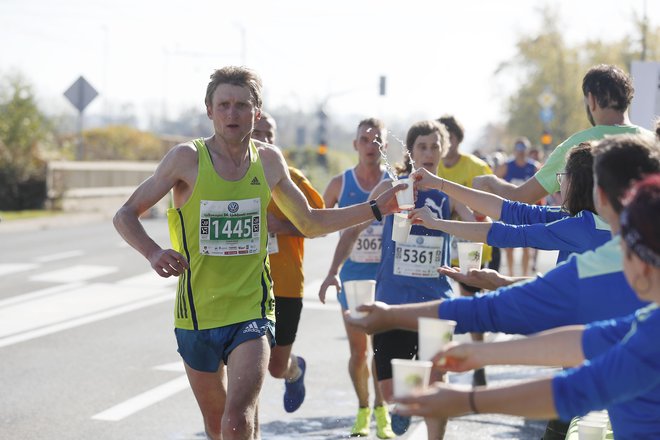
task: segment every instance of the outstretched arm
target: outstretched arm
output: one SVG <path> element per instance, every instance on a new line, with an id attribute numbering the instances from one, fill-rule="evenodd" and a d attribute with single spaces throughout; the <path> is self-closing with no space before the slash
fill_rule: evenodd
<path id="1" fill-rule="evenodd" d="M 503 198 L 496 195 L 470 188 L 464 186 L 444 179 L 433 174 L 422 168 L 411 174 L 411 177 L 419 187 L 436 189 L 444 192 L 453 199 L 468 206 L 474 210 L 495 219 L 499 219 L 501 214 Z M 492 174 L 485 177 L 494 177 Z"/>
<path id="2" fill-rule="evenodd" d="M 467 222 L 439 219 L 433 214 L 429 208 L 425 207 L 413 210 L 408 214 L 413 224 L 420 224 L 427 228 L 439 230 L 455 236 L 475 242 L 480 242 L 485 243 L 492 224 L 483 222 Z"/>
<path id="3" fill-rule="evenodd" d="M 444 418 L 473 413 L 494 413 L 514 415 L 537 419 L 557 418 L 552 389 L 552 379 L 548 378 L 506 386 L 482 388 L 469 391 L 442 383 L 436 383 L 426 390 L 405 398 L 395 398 L 393 402 L 405 404 L 405 407 L 397 407 L 394 412 L 406 416 L 415 415 L 425 417 L 439 417 Z"/>
<path id="4" fill-rule="evenodd" d="M 473 178 L 473 188 L 491 193 L 506 199 L 515 201 L 519 201 L 531 204 L 549 194 L 533 176 L 520 186 L 516 186 L 494 175 L 484 175 Z"/>
<path id="5" fill-rule="evenodd" d="M 582 336 L 585 326 L 578 325 L 557 328 L 526 337 L 508 341 L 488 343 L 475 343 L 457 344 L 453 343 L 444 350 L 437 353 L 435 359 L 442 368 L 449 371 L 464 371 L 489 365 L 547 365 L 569 367 L 576 366 L 585 360 L 582 348 Z"/>

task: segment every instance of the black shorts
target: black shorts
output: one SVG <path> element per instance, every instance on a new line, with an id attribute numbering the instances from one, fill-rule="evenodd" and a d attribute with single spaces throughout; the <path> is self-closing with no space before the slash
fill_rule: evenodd
<path id="1" fill-rule="evenodd" d="M 275 314 L 276 316 L 275 331 L 276 346 L 285 346 L 292 345 L 295 341 L 303 304 L 302 298 L 275 297 Z"/>
<path id="2" fill-rule="evenodd" d="M 411 359 L 417 355 L 418 343 L 418 333 L 404 330 L 394 330 L 373 335 L 374 363 L 375 361 L 376 374 L 379 381 L 390 379 L 392 378 L 392 374 L 391 359 Z"/>

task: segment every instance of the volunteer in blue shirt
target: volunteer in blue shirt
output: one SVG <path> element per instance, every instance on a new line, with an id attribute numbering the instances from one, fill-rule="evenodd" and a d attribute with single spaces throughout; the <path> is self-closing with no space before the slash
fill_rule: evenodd
<path id="1" fill-rule="evenodd" d="M 460 371 L 492 364 L 509 364 L 581 366 L 558 373 L 553 377 L 493 389 L 483 388 L 466 392 L 438 383 L 423 394 L 399 400 L 408 406 L 400 411 L 403 415 L 440 416 L 453 416 L 467 413 L 494 412 L 534 418 L 559 417 L 566 420 L 593 410 L 607 409 L 615 439 L 660 439 L 660 345 L 657 340 L 660 333 L 660 224 L 657 219 L 660 215 L 660 174 L 654 174 L 635 186 L 631 200 L 621 216 L 621 230 L 624 272 L 627 280 L 641 300 L 653 302 L 632 315 L 613 320 L 595 322 L 586 326 L 570 326 L 552 330 L 524 339 L 497 343 L 456 345 L 437 355 L 435 359 L 443 370 Z"/>
<path id="2" fill-rule="evenodd" d="M 360 319 L 347 318 L 351 324 L 370 333 L 376 333 L 393 328 L 416 329 L 418 317 L 423 316 L 444 318 L 457 321 L 456 333 L 489 331 L 516 334 L 529 334 L 564 325 L 581 324 L 617 317 L 632 313 L 647 304 L 636 297 L 623 275 L 619 236 L 593 251 L 571 256 L 562 264 L 531 281 L 516 283 L 475 298 L 455 298 L 402 306 L 391 306 L 380 303 L 362 306 L 362 310 L 371 313 Z M 619 234 L 619 214 L 622 209 L 621 199 L 632 183 L 646 174 L 660 172 L 660 147 L 655 140 L 644 136 L 620 135 L 606 138 L 597 144 L 594 151 L 594 202 L 599 213 L 610 224 L 613 234 Z"/>
<path id="3" fill-rule="evenodd" d="M 442 188 L 452 199 L 460 202 L 499 221 L 492 223 L 463 222 L 432 218 L 426 208 L 411 211 L 410 216 L 413 222 L 476 242 L 485 242 L 493 246 L 503 248 L 528 247 L 547 250 L 559 250 L 558 263 L 566 260 L 571 253 L 582 253 L 588 250 L 592 250 L 611 239 L 610 227 L 595 211 L 592 194 L 593 190 L 593 164 L 592 147 L 588 142 L 571 149 L 568 155 L 565 171 L 557 174 L 560 180 L 563 205 L 559 207 L 534 205 L 506 200 L 496 195 L 465 187 L 432 175 L 424 175 L 423 179 L 432 187 L 438 189 Z"/>

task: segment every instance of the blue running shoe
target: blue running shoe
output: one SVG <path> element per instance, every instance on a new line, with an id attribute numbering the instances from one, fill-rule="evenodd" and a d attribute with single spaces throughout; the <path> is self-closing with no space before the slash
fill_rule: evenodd
<path id="1" fill-rule="evenodd" d="M 406 433 L 410 425 L 411 421 L 411 417 L 407 416 L 401 416 L 397 414 L 391 414 L 391 427 L 393 432 L 398 436 L 400 436 Z"/>
<path id="2" fill-rule="evenodd" d="M 304 375 L 305 377 L 306 365 L 305 360 L 301 357 L 297 355 L 298 365 L 301 371 L 301 375 L 297 380 L 290 382 L 285 380 L 284 407 L 286 412 L 291 413 L 296 411 L 303 403 L 305 396 Z"/>

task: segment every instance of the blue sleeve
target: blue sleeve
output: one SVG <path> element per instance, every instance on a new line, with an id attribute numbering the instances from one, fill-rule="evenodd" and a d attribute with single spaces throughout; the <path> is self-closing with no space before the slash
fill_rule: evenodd
<path id="1" fill-rule="evenodd" d="M 547 223 L 555 221 L 570 215 L 557 206 L 546 206 L 534 205 L 506 200 L 503 203 L 499 221 L 505 223 L 519 225 L 542 223 Z"/>
<path id="2" fill-rule="evenodd" d="M 518 283 L 498 289 L 487 294 L 470 297 L 453 298 L 442 302 L 438 310 L 439 318 L 457 321 L 456 333 L 477 332 L 502 332 L 512 334 L 529 334 L 560 326 L 579 323 L 578 309 L 575 296 L 579 294 L 580 285 L 574 256 L 565 262 L 547 273 L 532 280 Z"/>
<path id="3" fill-rule="evenodd" d="M 646 322 L 637 321 L 622 341 L 591 361 L 587 361 L 580 367 L 562 372 L 552 380 L 552 389 L 555 408 L 561 419 L 568 420 L 575 416 L 584 414 L 594 409 L 601 409 L 617 403 L 629 400 L 647 393 L 660 385 L 660 346 L 657 342 L 657 335 L 660 330 L 660 320 L 656 309 L 655 316 Z"/>
<path id="4" fill-rule="evenodd" d="M 520 247 L 529 247 L 546 250 L 556 250 L 581 253 L 591 249 L 595 228 L 593 224 L 588 217 L 580 215 L 565 217 L 550 223 L 541 223 L 522 225 L 514 225 L 497 222 L 493 223 L 487 235 L 487 243 L 492 246 L 505 248 Z"/>
<path id="5" fill-rule="evenodd" d="M 585 359 L 592 359 L 602 354 L 620 342 L 630 330 L 635 317 L 632 313 L 631 315 L 617 319 L 600 321 L 592 323 L 586 326 L 582 336 L 582 346 Z"/>

